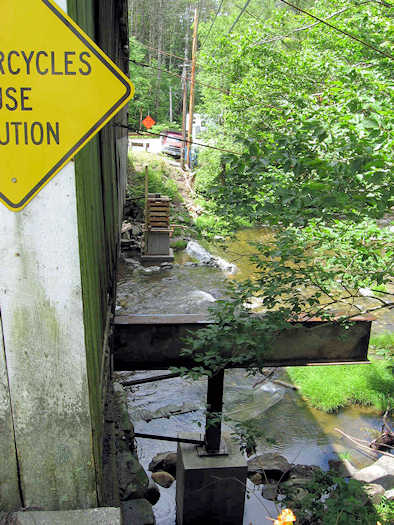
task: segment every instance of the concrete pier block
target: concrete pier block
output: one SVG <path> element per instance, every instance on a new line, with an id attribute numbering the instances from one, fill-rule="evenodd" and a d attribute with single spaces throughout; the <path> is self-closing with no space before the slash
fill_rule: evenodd
<path id="1" fill-rule="evenodd" d="M 243 520 L 247 475 L 247 462 L 238 448 L 231 440 L 228 434 L 223 435 L 228 451 L 228 455 L 218 456 L 199 456 L 196 445 L 178 443 L 176 502 L 177 506 L 177 525 L 200 525 L 205 522 L 214 525 L 242 525 Z M 184 438 L 201 439 L 201 435 L 197 433 L 183 433 L 178 436 Z"/>

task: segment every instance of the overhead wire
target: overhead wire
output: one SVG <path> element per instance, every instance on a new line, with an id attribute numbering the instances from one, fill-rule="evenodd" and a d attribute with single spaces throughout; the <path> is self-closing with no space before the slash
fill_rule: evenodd
<path id="1" fill-rule="evenodd" d="M 393 56 L 384 52 L 372 45 L 360 39 L 354 35 L 343 30 L 327 22 L 327 20 L 336 16 L 349 9 L 354 6 L 350 6 L 334 13 L 325 19 L 320 18 L 307 11 L 296 6 L 286 0 L 279 0 L 282 2 L 317 21 L 316 23 L 298 28 L 282 36 L 279 35 L 267 40 L 254 43 L 254 45 L 261 45 L 280 40 L 287 37 L 294 32 L 301 31 L 322 23 L 369 48 L 373 49 L 387 58 L 394 59 Z M 130 59 L 131 62 L 142 67 L 145 67 L 161 71 L 169 75 L 182 79 L 182 76 L 164 69 Z M 247 8 L 251 0 L 247 0 L 245 4 L 241 10 L 236 20 L 235 20 L 227 34 L 229 35 L 239 21 L 242 15 L 247 12 Z M 230 91 L 209 84 L 201 81 L 196 81 L 201 85 L 223 93 L 229 95 Z M 210 29 L 211 30 L 222 7 L 225 0 L 222 0 L 218 10 L 212 23 Z M 161 52 L 179 59 L 183 61 L 185 59 L 171 53 Z M 145 47 L 158 51 L 158 49 L 144 44 Z M 389 5 L 378 1 L 376 3 L 390 7 Z M 207 38 L 204 39 L 204 45 L 207 41 Z M 368 3 L 364 1 L 361 5 Z M 190 80 L 189 76 L 186 80 Z M 246 99 L 246 97 L 239 97 Z"/>
<path id="2" fill-rule="evenodd" d="M 246 13 L 247 14 L 256 20 L 260 22 L 261 22 L 262 18 L 263 17 L 259 17 L 254 13 L 253 13 L 249 10 L 246 9 L 245 11 Z M 242 9 L 239 5 L 235 4 L 235 5 L 238 9 Z"/>
<path id="3" fill-rule="evenodd" d="M 216 12 L 215 16 L 213 20 L 206 36 L 203 42 L 201 43 L 199 51 L 203 50 L 202 49 L 205 45 L 208 40 L 209 37 L 213 27 L 222 8 L 224 3 L 224 0 L 221 0 L 220 4 Z"/>
<path id="4" fill-rule="evenodd" d="M 306 30 L 312 28 L 321 23 L 320 21 L 317 21 L 312 24 L 301 26 L 285 34 L 275 36 L 258 42 L 254 44 L 254 46 L 263 45 L 273 42 L 279 41 L 287 38 L 294 33 Z M 355 6 L 351 5 L 333 13 L 324 19 L 325 21 L 337 16 L 354 7 Z M 370 2 L 369 0 L 367 1 L 357 5 L 362 5 Z"/>
<path id="5" fill-rule="evenodd" d="M 389 59 L 394 60 L 394 56 L 387 53 L 383 51 L 369 43 L 362 40 L 351 33 L 348 32 L 339 28 L 303 9 L 291 3 L 286 0 L 280 0 L 281 2 L 306 15 L 314 19 L 336 31 L 346 36 L 379 53 Z"/>
<path id="6" fill-rule="evenodd" d="M 147 64 L 130 59 L 129 61 L 134 64 L 139 66 L 156 70 L 166 73 L 171 76 L 177 77 L 178 78 L 183 79 L 182 75 L 177 74 L 170 71 Z M 221 92 L 227 95 L 229 95 L 229 91 L 209 84 L 201 81 L 195 81 L 198 83 L 204 86 Z M 190 76 L 187 76 L 186 79 L 190 81 Z"/>
<path id="7" fill-rule="evenodd" d="M 245 4 L 241 10 L 239 14 L 234 22 L 228 32 L 227 35 L 230 35 L 234 28 L 237 24 L 242 16 L 245 12 L 247 8 L 251 1 L 252 0 L 247 0 Z"/>
<path id="8" fill-rule="evenodd" d="M 116 123 L 118 124 L 113 124 L 117 127 L 124 128 L 139 135 L 143 135 L 147 134 L 159 137 L 165 137 L 174 140 L 187 143 L 192 145 L 196 145 L 207 148 L 228 153 L 236 155 L 241 156 L 241 153 L 226 149 L 201 143 L 186 139 L 176 137 L 167 135 L 163 133 L 157 133 L 145 130 L 141 131 L 134 128 L 130 126 L 120 124 Z"/>
<path id="9" fill-rule="evenodd" d="M 156 52 L 167 56 L 176 58 L 182 61 L 182 62 L 185 61 L 185 58 L 165 51 L 160 50 L 157 48 L 150 46 L 139 41 L 138 41 L 143 47 L 147 48 Z"/>

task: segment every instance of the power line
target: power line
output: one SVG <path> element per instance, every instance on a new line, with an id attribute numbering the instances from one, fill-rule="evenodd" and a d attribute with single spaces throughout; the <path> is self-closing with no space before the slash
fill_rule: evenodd
<path id="1" fill-rule="evenodd" d="M 262 18 L 263 17 L 259 17 L 254 13 L 249 10 L 246 9 L 245 11 L 246 13 L 247 14 L 256 20 L 260 22 L 261 22 Z M 242 9 L 241 8 L 239 5 L 235 4 L 235 5 L 238 9 Z"/>
<path id="2" fill-rule="evenodd" d="M 184 78 L 180 75 L 176 73 L 171 72 L 165 69 L 160 68 L 147 64 L 130 59 L 129 61 L 132 63 L 141 67 L 144 67 L 160 71 L 168 74 L 168 75 L 176 77 L 181 79 Z M 229 95 L 229 91 L 206 83 L 201 81 L 195 81 L 202 85 L 209 88 L 219 91 L 227 95 Z M 187 80 L 191 81 L 190 80 L 190 76 L 187 76 Z"/>
<path id="3" fill-rule="evenodd" d="M 160 54 L 166 55 L 167 56 L 176 58 L 182 61 L 182 62 L 184 61 L 184 57 L 181 57 L 172 53 L 167 52 L 160 50 L 157 48 L 150 46 L 139 41 L 137 42 L 142 45 L 144 47 L 157 52 Z"/>
<path id="4" fill-rule="evenodd" d="M 206 43 L 210 35 L 212 29 L 221 10 L 224 3 L 224 0 L 221 0 L 221 2 L 215 15 L 214 20 L 213 20 L 209 29 L 207 35 L 204 40 L 200 47 L 200 52 Z"/>
<path id="5" fill-rule="evenodd" d="M 322 23 L 318 21 L 311 24 L 304 26 L 299 27 L 285 34 L 280 35 L 255 43 L 254 46 L 263 45 L 274 42 L 282 40 L 289 37 L 294 33 L 306 30 L 312 28 Z M 348 10 L 354 6 L 349 6 L 333 13 L 323 20 L 327 20 L 339 15 Z M 363 3 L 369 3 L 368 1 Z"/>
<path id="6" fill-rule="evenodd" d="M 247 0 L 244 6 L 241 10 L 238 16 L 232 25 L 229 31 L 228 30 L 228 35 L 231 34 L 231 33 L 238 22 L 246 10 L 251 1 L 252 0 Z"/>
<path id="7" fill-rule="evenodd" d="M 133 127 L 120 124 L 113 124 L 117 127 L 125 128 L 132 132 L 133 132 L 139 135 L 143 135 L 148 134 L 153 135 L 159 137 L 165 137 L 178 141 L 188 143 L 192 145 L 196 145 L 207 148 L 219 151 L 236 155 L 241 156 L 241 153 L 221 148 L 189 140 L 172 136 L 167 135 L 162 133 L 157 133 L 149 131 L 142 131 L 134 129 Z"/>
<path id="8" fill-rule="evenodd" d="M 378 48 L 360 39 L 354 35 L 335 26 L 326 21 L 295 5 L 291 3 L 286 0 L 280 0 L 281 2 L 306 15 L 312 18 L 342 34 L 354 40 L 371 49 L 392 60 L 394 60 L 394 56 L 389 54 L 382 51 Z"/>

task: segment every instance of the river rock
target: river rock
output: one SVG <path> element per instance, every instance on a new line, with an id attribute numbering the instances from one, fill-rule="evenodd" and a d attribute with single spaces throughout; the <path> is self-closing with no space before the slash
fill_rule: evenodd
<path id="1" fill-rule="evenodd" d="M 303 485 L 307 483 L 312 480 L 317 473 L 321 472 L 321 469 L 319 467 L 312 465 L 295 465 L 290 468 L 288 475 L 288 479 L 293 482 L 294 485 Z"/>
<path id="2" fill-rule="evenodd" d="M 394 499 L 394 489 L 390 489 L 392 490 L 387 490 L 384 495 L 389 501 L 393 501 Z"/>
<path id="3" fill-rule="evenodd" d="M 342 460 L 338 460 L 332 459 L 328 461 L 329 469 L 331 473 L 335 474 L 341 477 L 347 477 L 351 475 L 347 467 Z"/>
<path id="4" fill-rule="evenodd" d="M 158 266 L 152 266 L 145 268 L 146 267 L 141 267 L 140 270 L 144 275 L 149 275 L 155 273 L 157 273 L 161 271 L 161 268 Z"/>
<path id="5" fill-rule="evenodd" d="M 257 472 L 262 474 L 264 480 L 266 478 L 269 480 L 278 480 L 286 478 L 291 467 L 287 459 L 280 455 L 275 453 L 267 453 L 248 460 L 248 473 L 252 474 Z"/>
<path id="6" fill-rule="evenodd" d="M 133 258 L 124 258 L 125 263 L 129 266 L 130 266 L 134 268 L 138 268 L 142 266 L 141 265 L 139 261 Z"/>
<path id="7" fill-rule="evenodd" d="M 299 485 L 297 480 L 296 482 L 290 480 L 280 484 L 280 488 L 281 492 L 286 494 L 292 502 L 297 502 L 305 498 L 310 493 L 304 487 Z"/>
<path id="8" fill-rule="evenodd" d="M 262 494 L 264 498 L 271 501 L 275 501 L 277 499 L 278 493 L 278 484 L 265 484 L 262 490 Z"/>
<path id="9" fill-rule="evenodd" d="M 197 242 L 192 240 L 188 244 L 186 248 L 186 251 L 188 255 L 196 259 L 200 262 L 204 264 L 208 264 L 212 261 L 213 257 L 210 253 Z"/>
<path id="10" fill-rule="evenodd" d="M 385 494 L 385 488 L 378 484 L 374 484 L 370 483 L 372 484 L 367 484 L 363 487 L 365 492 L 368 496 L 368 499 L 374 504 L 378 504 L 381 502 L 382 498 Z"/>
<path id="11" fill-rule="evenodd" d="M 172 475 L 167 472 L 163 471 L 157 471 L 152 474 L 152 479 L 159 485 L 164 488 L 169 488 L 175 480 L 175 479 Z"/>
<path id="12" fill-rule="evenodd" d="M 212 255 L 203 247 L 196 241 L 192 240 L 188 244 L 186 248 L 186 253 L 190 256 L 198 260 L 202 264 L 219 268 L 223 271 L 231 274 L 236 273 L 237 269 L 236 265 L 230 263 L 219 257 L 216 257 Z"/>
<path id="13" fill-rule="evenodd" d="M 206 302 L 210 302 L 211 303 L 215 302 L 215 298 L 209 293 L 206 292 L 202 290 L 195 290 L 190 293 L 190 297 L 192 298 L 194 302 L 198 304 Z"/>
<path id="14" fill-rule="evenodd" d="M 256 473 L 250 475 L 249 478 L 251 482 L 255 485 L 260 485 L 264 483 L 264 481 L 262 476 L 260 473 L 256 472 Z"/>
<path id="15" fill-rule="evenodd" d="M 154 505 L 159 501 L 160 497 L 160 490 L 157 485 L 153 480 L 149 480 L 149 484 L 144 494 L 144 498 L 148 501 L 153 505 Z"/>
<path id="16" fill-rule="evenodd" d="M 123 451 L 117 455 L 118 476 L 119 484 L 119 491 L 121 500 L 123 501 L 136 498 L 141 498 L 148 487 L 149 483 L 148 477 L 144 470 L 137 460 L 130 451 Z"/>
<path id="17" fill-rule="evenodd" d="M 387 456 L 382 456 L 373 464 L 354 473 L 352 477 L 357 480 L 362 481 L 368 483 L 377 483 L 381 485 L 387 489 L 391 489 L 394 484 L 394 458 Z"/>
<path id="18" fill-rule="evenodd" d="M 177 454 L 174 452 L 163 452 L 165 453 L 160 453 L 155 456 L 150 463 L 148 469 L 152 472 L 164 471 L 169 473 L 173 476 L 176 477 L 176 472 Z"/>

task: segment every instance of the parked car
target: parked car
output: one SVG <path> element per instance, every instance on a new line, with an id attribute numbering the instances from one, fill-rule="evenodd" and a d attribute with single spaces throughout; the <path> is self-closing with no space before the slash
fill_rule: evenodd
<path id="1" fill-rule="evenodd" d="M 161 131 L 161 152 L 171 155 L 180 159 L 182 150 L 182 133 L 178 131 L 166 130 Z"/>

